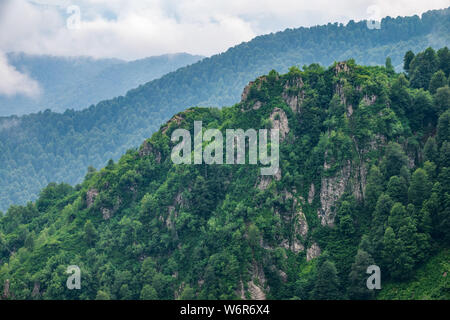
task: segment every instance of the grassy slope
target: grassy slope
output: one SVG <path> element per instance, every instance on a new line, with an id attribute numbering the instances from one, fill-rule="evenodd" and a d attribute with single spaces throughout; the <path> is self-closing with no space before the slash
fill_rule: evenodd
<path id="1" fill-rule="evenodd" d="M 378 295 L 378 299 L 385 300 L 398 300 L 415 299 L 419 300 L 440 299 L 450 300 L 450 249 L 447 248 L 442 250 L 423 265 L 416 271 L 414 278 L 406 282 L 391 282 L 382 284 L 382 289 Z"/>

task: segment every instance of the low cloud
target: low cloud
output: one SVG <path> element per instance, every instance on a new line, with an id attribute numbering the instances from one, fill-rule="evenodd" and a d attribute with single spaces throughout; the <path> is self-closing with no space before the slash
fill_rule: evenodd
<path id="1" fill-rule="evenodd" d="M 17 95 L 23 95 L 31 97 L 37 97 L 40 92 L 40 88 L 38 82 L 30 78 L 28 75 L 21 73 L 8 63 L 7 56 L 0 51 L 0 95 L 12 96 Z"/>
<path id="2" fill-rule="evenodd" d="M 309 26 L 337 22 L 345 23 L 352 19 L 356 21 L 389 15 L 393 17 L 420 14 L 428 10 L 448 7 L 448 0 L 397 0 L 348 0 L 340 1 L 318 0 L 139 0 L 0 0 L 0 49 L 5 52 L 18 51 L 34 54 L 46 54 L 68 56 L 116 57 L 129 60 L 166 53 L 185 52 L 209 56 L 224 51 L 228 48 L 259 35 L 302 26 Z M 66 11 L 72 5 L 80 7 L 80 18 L 78 23 L 73 11 Z M 77 28 L 67 28 L 68 21 L 77 22 Z"/>

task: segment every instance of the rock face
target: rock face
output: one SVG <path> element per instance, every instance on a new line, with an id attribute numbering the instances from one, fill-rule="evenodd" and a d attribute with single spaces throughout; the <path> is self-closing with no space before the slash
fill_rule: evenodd
<path id="1" fill-rule="evenodd" d="M 161 153 L 157 150 L 154 147 L 151 142 L 147 141 L 145 141 L 142 145 L 139 151 L 139 155 L 140 157 L 144 157 L 148 156 L 152 154 L 155 156 L 155 159 L 158 164 L 161 163 Z"/>
<path id="2" fill-rule="evenodd" d="M 315 193 L 315 187 L 314 183 L 312 183 L 309 190 L 308 197 L 308 202 L 310 205 L 314 201 Z"/>
<path id="3" fill-rule="evenodd" d="M 370 97 L 367 95 L 366 94 L 363 98 L 363 103 L 368 106 L 370 106 L 374 104 L 376 102 L 377 96 L 373 95 L 370 96 Z"/>
<path id="4" fill-rule="evenodd" d="M 101 210 L 102 214 L 104 220 L 107 220 L 111 218 L 112 216 L 112 211 L 110 209 L 106 208 L 102 208 Z"/>
<path id="5" fill-rule="evenodd" d="M 262 269 L 262 268 L 257 267 L 259 266 L 255 262 L 253 265 L 252 280 L 247 283 L 248 285 L 248 290 L 250 294 L 251 298 L 251 300 L 266 300 L 266 295 L 264 291 L 264 286 L 266 282 L 265 274 L 264 273 Z M 258 284 L 258 286 L 255 282 L 255 279 Z"/>
<path id="6" fill-rule="evenodd" d="M 274 109 L 271 115 L 270 114 L 270 119 L 272 123 L 272 129 L 277 129 L 279 130 L 280 138 L 280 142 L 284 140 L 286 136 L 289 132 L 290 131 L 289 126 L 288 119 L 286 114 L 282 109 L 278 108 L 274 108 Z"/>
<path id="7" fill-rule="evenodd" d="M 295 235 L 299 235 L 304 238 L 305 238 L 308 233 L 308 225 L 305 214 L 300 210 L 295 213 L 295 218 L 294 216 L 295 222 Z"/>
<path id="8" fill-rule="evenodd" d="M 295 113 L 301 113 L 301 107 L 303 103 L 305 97 L 305 93 L 302 89 L 304 85 L 303 80 L 299 77 L 295 77 L 287 82 L 284 87 L 284 90 L 282 94 L 282 98 L 291 109 Z"/>
<path id="9" fill-rule="evenodd" d="M 95 199 L 98 195 L 99 193 L 97 189 L 89 189 L 86 195 L 86 202 L 87 208 L 91 208 L 94 203 Z"/>
<path id="10" fill-rule="evenodd" d="M 338 62 L 335 67 L 335 73 L 336 75 L 342 72 L 348 73 L 349 72 L 349 68 L 347 63 L 345 62 Z"/>
<path id="11" fill-rule="evenodd" d="M 5 280 L 3 293 L 3 297 L 4 299 L 8 299 L 10 296 L 10 280 L 8 279 L 6 280 Z"/>
<path id="12" fill-rule="evenodd" d="M 317 243 L 313 243 L 313 245 L 309 248 L 307 250 L 307 261 L 309 261 L 319 256 L 321 252 L 321 250 Z"/>
<path id="13" fill-rule="evenodd" d="M 260 176 L 259 181 L 259 182 L 256 187 L 260 190 L 266 190 L 270 184 L 273 178 L 277 181 L 280 181 L 281 179 L 281 168 L 278 168 L 278 169 L 274 176 Z"/>
<path id="14" fill-rule="evenodd" d="M 292 235 L 290 241 L 284 240 L 281 245 L 287 249 L 295 253 L 299 253 L 305 249 L 301 239 L 305 239 L 308 233 L 308 224 L 305 215 L 302 210 L 302 206 L 304 203 L 304 199 L 301 197 L 295 197 L 291 192 L 285 192 L 284 197 L 285 201 L 292 199 L 292 206 L 291 210 L 292 214 L 285 221 L 291 228 Z M 293 192 L 296 193 L 295 189 Z"/>
<path id="15" fill-rule="evenodd" d="M 36 297 L 40 296 L 40 284 L 39 282 L 35 282 L 34 285 L 32 293 L 32 297 Z"/>
<path id="16" fill-rule="evenodd" d="M 244 102 L 248 100 L 248 96 L 250 93 L 251 88 L 256 84 L 258 90 L 261 89 L 262 83 L 268 80 L 266 76 L 262 76 L 260 77 L 254 81 L 249 82 L 249 83 L 244 89 L 242 94 L 241 95 L 241 102 Z"/>
<path id="17" fill-rule="evenodd" d="M 351 174 L 351 165 L 349 160 L 346 165 L 340 170 L 336 176 L 332 177 L 323 177 L 321 183 L 320 201 L 321 207 L 319 208 L 317 213 L 322 225 L 334 226 L 334 218 L 335 214 L 334 209 L 336 201 L 343 195 Z"/>

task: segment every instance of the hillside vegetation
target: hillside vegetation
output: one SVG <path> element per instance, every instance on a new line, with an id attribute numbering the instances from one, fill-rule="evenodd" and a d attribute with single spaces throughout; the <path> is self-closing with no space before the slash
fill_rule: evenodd
<path id="1" fill-rule="evenodd" d="M 243 91 L 241 103 L 225 108 L 191 108 L 174 116 L 137 149 L 131 149 L 116 162 L 111 160 L 100 172 L 91 168 L 82 183 L 76 186 L 52 183 L 42 190 L 36 203 L 11 207 L 0 221 L 0 282 L 6 299 L 376 299 L 374 292 L 366 289 L 366 266 L 375 264 L 381 267 L 383 289 L 378 294 L 380 298 L 392 298 L 407 283 L 400 298 L 420 298 L 447 299 L 449 287 L 433 275 L 423 276 L 424 263 L 437 254 L 436 263 L 446 256 L 450 243 L 450 90 L 448 84 L 450 57 L 448 47 L 435 51 L 430 48 L 416 55 L 408 52 L 404 57 L 406 74 L 395 73 L 389 58 L 384 66 L 359 66 L 352 60 L 336 63 L 327 69 L 314 63 L 301 69 L 294 67 L 282 76 L 274 70 L 250 83 Z M 174 165 L 169 154 L 176 143 L 171 141 L 171 133 L 178 128 L 188 129 L 193 137 L 194 121 L 202 121 L 204 129 L 280 129 L 280 170 L 273 176 L 261 176 L 258 165 Z M 66 290 L 66 270 L 68 265 L 79 265 L 82 273 L 82 290 Z M 413 284 L 414 279 L 435 281 L 439 289 L 430 293 L 432 284 Z"/>
<path id="2" fill-rule="evenodd" d="M 110 158 L 116 161 L 127 149 L 138 146 L 144 139 L 156 132 L 160 125 L 176 113 L 193 106 L 215 106 L 232 105 L 238 101 L 243 87 L 251 80 L 274 69 L 284 74 L 293 65 L 301 66 L 316 63 L 328 66 L 337 61 L 355 58 L 358 63 L 366 65 L 383 65 L 386 57 L 390 56 L 392 65 L 399 71 L 403 64 L 403 56 L 406 51 L 420 52 L 430 46 L 437 48 L 450 45 L 450 28 L 449 9 L 426 12 L 420 17 L 416 16 L 410 17 L 384 18 L 379 29 L 368 29 L 365 21 L 356 23 L 352 21 L 345 26 L 337 23 L 308 28 L 288 29 L 282 32 L 257 37 L 251 41 L 231 48 L 224 53 L 208 58 L 129 91 L 126 95 L 102 102 L 81 111 L 69 110 L 61 114 L 47 111 L 25 116 L 0 118 L 0 210 L 4 211 L 12 204 L 23 204 L 30 200 L 35 200 L 40 190 L 50 182 L 65 182 L 73 185 L 82 181 L 88 166 L 103 167 Z M 431 66 L 430 73 L 437 71 L 436 66 Z"/>
<path id="3" fill-rule="evenodd" d="M 30 55 L 22 53 L 9 53 L 7 56 L 9 64 L 21 72 L 27 74 L 40 85 L 40 93 L 37 97 L 13 96 L 0 96 L 0 116 L 20 115 L 42 111 L 49 109 L 55 112 L 63 112 L 67 109 L 79 110 L 106 99 L 125 94 L 129 90 L 149 81 L 159 78 L 168 73 L 201 60 L 203 57 L 183 53 L 158 56 L 128 62 L 117 59 L 96 59 L 84 57 L 58 57 L 42 55 Z"/>

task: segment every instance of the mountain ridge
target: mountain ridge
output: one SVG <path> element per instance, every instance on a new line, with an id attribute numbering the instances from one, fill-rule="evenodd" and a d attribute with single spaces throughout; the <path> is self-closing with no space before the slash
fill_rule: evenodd
<path id="1" fill-rule="evenodd" d="M 239 103 L 222 109 L 193 107 L 177 114 L 137 148 L 128 150 L 117 163 L 111 160 L 101 171 L 90 169 L 83 183 L 75 187 L 64 184 L 51 184 L 44 189 L 36 202 L 22 207 L 14 205 L 0 221 L 0 277 L 5 299 L 331 299 L 375 299 L 378 295 L 366 287 L 366 267 L 375 264 L 381 267 L 382 279 L 389 291 L 382 298 L 391 295 L 395 283 L 413 281 L 416 270 L 435 254 L 441 260 L 448 254 L 450 222 L 449 214 L 450 90 L 448 85 L 450 53 L 447 47 L 436 51 L 430 48 L 414 56 L 406 74 L 397 74 L 387 60 L 386 67 L 357 65 L 354 60 L 336 63 L 327 68 L 314 64 L 302 68 L 292 67 L 286 75 L 273 70 L 251 82 L 246 88 Z M 263 177 L 255 165 L 174 165 L 170 155 L 177 142 L 170 139 L 176 129 L 186 129 L 194 136 L 194 121 L 202 121 L 204 129 L 280 129 L 280 169 L 275 176 Z M 83 290 L 66 290 L 66 269 L 70 264 L 80 266 Z M 439 287 L 430 294 L 430 285 L 420 285 L 420 297 L 431 296 L 435 299 L 448 299 L 448 287 L 439 279 Z M 414 286 L 403 288 L 402 296 L 413 298 Z M 440 69 L 429 75 L 428 65 L 437 65 Z M 438 83 L 435 93 L 430 93 L 431 83 Z"/>
<path id="2" fill-rule="evenodd" d="M 450 44 L 450 29 L 448 16 L 450 9 L 425 12 L 422 17 L 384 18 L 380 30 L 369 30 L 365 22 L 349 23 L 346 27 L 335 24 L 311 28 L 301 28 L 258 37 L 252 41 L 230 48 L 227 52 L 205 59 L 189 67 L 185 67 L 130 91 L 124 96 L 101 102 L 96 105 L 77 112 L 69 110 L 62 114 L 46 112 L 20 117 L 0 118 L 0 145 L 5 151 L 0 157 L 4 167 L 0 174 L 0 207 L 3 211 L 12 203 L 23 203 L 36 197 L 37 193 L 50 181 L 64 181 L 75 184 L 81 181 L 87 166 L 101 167 L 110 159 L 116 160 L 129 148 L 137 145 L 174 114 L 189 106 L 206 105 L 212 106 L 231 105 L 239 100 L 242 88 L 251 80 L 274 69 L 285 73 L 290 66 L 325 61 L 324 65 L 330 65 L 335 60 L 343 60 L 355 56 L 363 61 L 383 64 L 387 55 L 391 56 L 394 65 L 400 65 L 406 50 L 423 50 L 432 43 L 439 47 Z"/>

